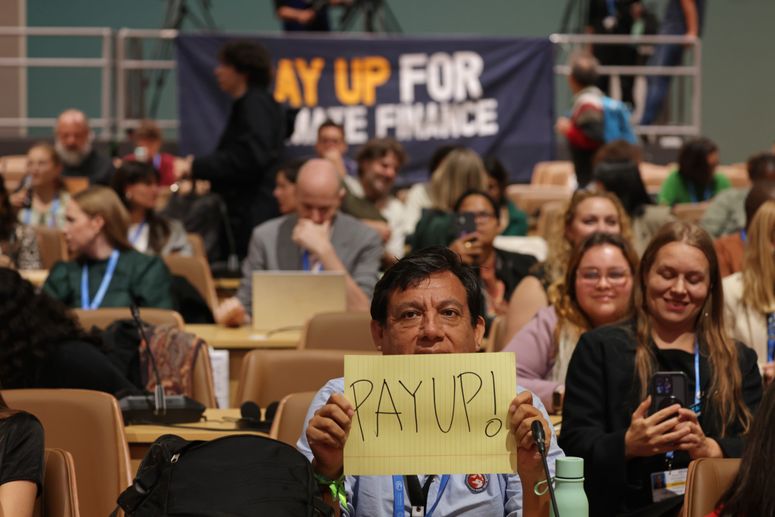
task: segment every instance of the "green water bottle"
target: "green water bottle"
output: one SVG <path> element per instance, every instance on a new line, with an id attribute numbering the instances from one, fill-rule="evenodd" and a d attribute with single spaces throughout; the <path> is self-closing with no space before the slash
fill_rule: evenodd
<path id="1" fill-rule="evenodd" d="M 582 458 L 574 457 L 557 458 L 555 465 L 555 493 L 558 510 L 560 517 L 588 517 L 589 513 L 588 501 L 584 489 L 584 463 Z M 554 509 L 550 508 L 550 516 L 555 517 Z"/>

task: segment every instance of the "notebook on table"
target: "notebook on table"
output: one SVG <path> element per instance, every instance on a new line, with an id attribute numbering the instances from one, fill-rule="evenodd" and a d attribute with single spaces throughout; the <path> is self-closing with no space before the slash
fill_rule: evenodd
<path id="1" fill-rule="evenodd" d="M 337 312 L 346 310 L 345 274 L 338 272 L 276 271 L 255 271 L 252 275 L 252 320 L 254 329 L 267 333 L 278 332 L 285 329 L 302 329 L 307 321 L 315 314 L 326 312 Z"/>

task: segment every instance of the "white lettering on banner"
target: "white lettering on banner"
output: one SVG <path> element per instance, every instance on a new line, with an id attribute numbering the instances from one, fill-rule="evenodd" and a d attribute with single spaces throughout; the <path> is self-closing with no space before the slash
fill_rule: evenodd
<path id="1" fill-rule="evenodd" d="M 481 137 L 495 135 L 498 131 L 497 109 L 498 105 L 497 99 L 481 99 L 477 101 L 469 101 L 453 104 L 443 103 L 388 104 L 378 105 L 375 110 L 375 133 L 377 137 L 393 136 L 401 141 L 408 140 L 426 141 L 432 139 L 442 139 L 466 137 Z"/>
<path id="2" fill-rule="evenodd" d="M 293 134 L 290 140 L 290 145 L 314 145 L 317 139 L 317 129 L 327 118 L 345 126 L 345 139 L 349 144 L 356 145 L 365 143 L 368 139 L 368 126 L 367 107 L 360 106 L 343 106 L 303 108 L 299 111 L 296 117 Z"/>
<path id="3" fill-rule="evenodd" d="M 484 68 L 484 61 L 478 53 L 469 51 L 459 51 L 451 54 L 440 52 L 431 55 L 423 54 L 404 54 L 399 57 L 399 88 L 400 100 L 403 105 L 415 101 L 415 87 L 424 84 L 431 99 L 438 102 L 461 101 L 468 99 L 479 99 L 482 95 L 482 88 L 480 80 L 480 76 Z"/>

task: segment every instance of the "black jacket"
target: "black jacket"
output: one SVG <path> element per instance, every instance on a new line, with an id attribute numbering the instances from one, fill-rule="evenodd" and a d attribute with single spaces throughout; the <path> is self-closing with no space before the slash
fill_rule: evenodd
<path id="1" fill-rule="evenodd" d="M 666 470 L 665 455 L 625 460 L 624 439 L 633 412 L 641 401 L 639 384 L 635 376 L 635 355 L 636 341 L 631 327 L 605 326 L 583 334 L 571 358 L 566 379 L 562 428 L 558 442 L 567 455 L 582 457 L 585 463 L 585 488 L 590 505 L 590 516 L 636 515 L 662 515 L 664 511 L 681 504 L 680 496 L 654 505 L 651 498 L 650 473 Z M 742 425 L 738 422 L 731 426 L 723 439 L 717 409 L 707 395 L 712 375 L 707 357 L 700 352 L 701 411 L 699 421 L 706 435 L 716 440 L 727 457 L 739 457 L 742 452 Z M 758 406 L 762 393 L 762 384 L 755 351 L 737 343 L 738 362 L 742 377 L 742 397 L 752 414 Z M 689 392 L 694 393 L 694 355 L 678 350 L 659 350 L 653 344 L 659 370 L 685 371 L 689 379 Z M 672 468 L 685 468 L 690 461 L 686 452 L 676 452 Z"/>

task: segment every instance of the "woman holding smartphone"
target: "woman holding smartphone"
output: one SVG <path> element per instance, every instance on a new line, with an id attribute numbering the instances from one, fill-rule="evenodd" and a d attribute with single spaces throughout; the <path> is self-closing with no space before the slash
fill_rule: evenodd
<path id="1" fill-rule="evenodd" d="M 682 505 L 688 461 L 702 457 L 739 457 L 742 451 L 742 437 L 761 398 L 762 385 L 754 351 L 729 339 L 724 325 L 723 296 L 718 265 L 710 236 L 698 226 L 684 222 L 675 222 L 663 227 L 646 249 L 639 268 L 634 297 L 635 319 L 626 325 L 602 327 L 582 335 L 568 367 L 560 444 L 566 454 L 585 458 L 585 487 L 592 515 L 675 515 Z M 656 372 L 683 372 L 686 376 L 686 400 L 658 410 L 653 407 L 649 387 Z M 677 382 L 672 387 L 678 393 Z"/>

